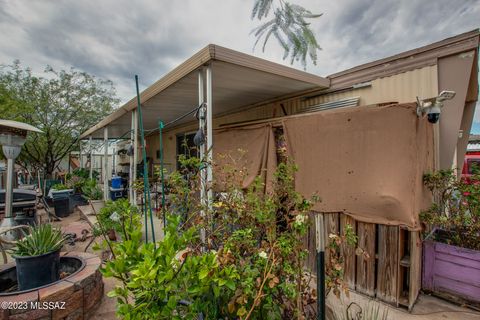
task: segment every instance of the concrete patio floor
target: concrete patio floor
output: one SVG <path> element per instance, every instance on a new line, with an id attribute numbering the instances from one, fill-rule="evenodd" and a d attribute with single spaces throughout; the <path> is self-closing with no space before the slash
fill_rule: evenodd
<path id="1" fill-rule="evenodd" d="M 379 306 L 380 315 L 385 310 L 387 313 L 387 320 L 429 320 L 440 319 L 463 320 L 476 320 L 480 319 L 480 313 L 468 308 L 453 304 L 445 300 L 432 296 L 424 294 L 420 294 L 411 312 L 409 312 L 405 309 L 401 308 L 396 308 L 385 303 L 373 300 L 371 298 L 355 292 L 350 292 L 350 297 L 348 298 L 343 295 L 340 300 L 331 293 L 327 300 L 327 305 L 339 315 L 350 303 L 354 302 L 364 309 L 368 306 Z"/>

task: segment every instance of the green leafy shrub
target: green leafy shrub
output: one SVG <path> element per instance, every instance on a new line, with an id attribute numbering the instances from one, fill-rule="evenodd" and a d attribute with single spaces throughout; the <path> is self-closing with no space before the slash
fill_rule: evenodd
<path id="1" fill-rule="evenodd" d="M 11 251 L 12 256 L 17 256 L 21 257 L 30 256 L 37 256 L 56 251 L 62 248 L 65 241 L 65 238 L 61 230 L 54 228 L 49 224 L 45 224 L 30 228 L 30 234 L 25 235 L 23 239 L 17 241 L 15 247 Z"/>
<path id="2" fill-rule="evenodd" d="M 67 180 L 72 177 L 76 176 L 80 178 L 87 179 L 91 178 L 90 177 L 90 173 L 89 169 L 83 168 L 76 168 L 70 175 L 70 172 L 67 176 Z M 93 179 L 97 179 L 99 175 L 99 172 L 95 170 L 93 170 L 92 173 L 92 177 Z"/>
<path id="3" fill-rule="evenodd" d="M 100 235 L 102 227 L 105 230 L 113 230 L 118 234 L 122 235 L 123 240 L 129 238 L 128 227 L 135 229 L 141 227 L 141 222 L 139 209 L 135 206 L 131 205 L 128 199 L 119 199 L 115 201 L 107 201 L 105 205 L 97 214 L 97 224 L 95 227 L 95 231 L 96 235 Z"/>
<path id="4" fill-rule="evenodd" d="M 434 239 L 448 244 L 476 250 L 480 250 L 480 176 L 477 170 L 470 178 L 457 179 L 456 173 L 452 170 L 441 170 L 436 172 L 424 175 L 424 182 L 433 194 L 434 202 L 429 209 L 421 213 L 420 217 L 423 223 L 427 224 L 427 231 L 432 228 L 437 228 L 441 231 L 433 234 Z"/>
<path id="5" fill-rule="evenodd" d="M 103 198 L 103 192 L 100 187 L 98 187 L 96 180 L 92 179 L 87 179 L 81 189 L 84 197 L 89 200 L 102 200 Z"/>
<path id="6" fill-rule="evenodd" d="M 210 315 L 209 319 L 219 319 L 219 309 L 225 296 L 229 297 L 235 288 L 234 283 L 238 276 L 232 268 L 224 269 L 220 268 L 215 251 L 209 251 L 199 255 L 194 253 L 195 249 L 189 246 L 198 235 L 196 228 L 191 228 L 179 234 L 180 216 L 169 215 L 168 222 L 164 239 L 156 244 L 150 243 L 146 244 L 141 240 L 141 227 L 135 227 L 130 234 L 130 238 L 122 242 L 112 244 L 115 257 L 112 261 L 107 262 L 102 272 L 104 276 L 118 278 L 123 283 L 107 294 L 111 297 L 116 297 L 118 302 L 117 315 L 125 319 L 179 319 L 183 318 L 192 319 L 200 312 Z M 191 305 L 181 307 L 181 300 L 189 301 Z"/>
<path id="7" fill-rule="evenodd" d="M 66 190 L 70 188 L 67 185 L 63 184 L 56 184 L 52 186 L 51 189 L 59 191 L 62 190 Z"/>
<path id="8" fill-rule="evenodd" d="M 205 164 L 199 158 L 180 158 L 182 169 L 169 175 L 168 182 L 170 193 L 166 215 L 167 223 L 164 240 L 147 244 L 142 242 L 140 226 L 131 224 L 129 219 L 124 219 L 128 236 L 125 241 L 110 244 L 114 257 L 112 261 L 107 262 L 102 272 L 104 276 L 117 278 L 122 282 L 108 295 L 117 298 L 117 313 L 119 317 L 127 319 L 193 319 L 201 312 L 206 319 L 300 319 L 306 317 L 306 304 L 314 302 L 317 296 L 310 283 L 311 277 L 304 268 L 308 253 L 304 245 L 304 239 L 310 224 L 310 211 L 317 198 L 307 199 L 295 191 L 293 175 L 297 167 L 290 163 L 279 163 L 271 192 L 265 193 L 265 185 L 259 177 L 247 190 L 241 188 L 242 177 L 235 176 L 246 174 L 246 170 L 239 170 L 235 166 L 223 168 L 227 183 L 225 190 L 210 206 L 199 201 L 200 179 L 200 170 Z M 355 243 L 356 239 L 351 229 L 347 235 L 333 240 L 333 250 L 337 250 L 343 242 Z M 336 269 L 336 273 L 331 275 L 329 289 L 339 290 L 341 270 Z M 337 264 L 341 264 L 340 253 L 336 251 L 332 257 Z M 102 214 L 106 217 L 111 216 L 113 208 L 108 208 Z M 180 303 L 188 300 L 188 305 Z"/>
<path id="9" fill-rule="evenodd" d="M 66 183 L 65 183 L 68 187 L 73 189 L 78 193 L 82 192 L 82 189 L 86 183 L 90 180 L 90 173 L 88 169 L 82 168 L 77 168 L 79 169 L 75 169 L 72 173 L 68 173 L 66 176 Z M 93 169 L 92 175 L 92 179 L 96 181 L 98 179 L 99 173 L 98 171 L 94 170 Z"/>

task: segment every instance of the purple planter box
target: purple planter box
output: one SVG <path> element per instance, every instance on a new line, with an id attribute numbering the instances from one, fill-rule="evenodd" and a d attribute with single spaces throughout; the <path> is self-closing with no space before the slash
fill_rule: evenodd
<path id="1" fill-rule="evenodd" d="M 468 249 L 429 240 L 423 241 L 423 263 L 422 288 L 441 295 L 455 298 L 476 304 L 480 304 L 480 251 Z"/>

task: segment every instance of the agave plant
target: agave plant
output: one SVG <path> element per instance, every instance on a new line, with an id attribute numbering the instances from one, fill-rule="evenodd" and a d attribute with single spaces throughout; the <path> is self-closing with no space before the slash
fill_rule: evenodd
<path id="1" fill-rule="evenodd" d="M 30 228 L 30 234 L 26 235 L 23 239 L 17 241 L 16 246 L 11 250 L 11 254 L 15 257 L 36 256 L 41 255 L 59 250 L 63 245 L 65 241 L 65 237 L 61 230 L 54 228 L 49 224 L 45 224 Z"/>

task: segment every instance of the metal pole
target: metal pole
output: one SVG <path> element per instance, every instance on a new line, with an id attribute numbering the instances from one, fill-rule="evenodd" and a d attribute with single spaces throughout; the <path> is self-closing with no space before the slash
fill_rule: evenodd
<path id="1" fill-rule="evenodd" d="M 148 204 L 148 212 L 147 214 L 147 209 L 145 213 L 145 222 L 147 222 L 147 215 L 149 213 L 152 232 L 152 239 L 155 244 L 155 236 L 154 232 L 153 219 L 151 207 L 151 202 L 149 186 L 148 179 L 148 170 L 146 152 L 145 140 L 144 133 L 142 112 L 141 108 L 139 88 L 138 81 L 138 77 L 139 76 L 135 75 L 136 86 L 137 98 L 137 106 L 138 114 L 140 131 L 142 144 L 143 170 L 144 190 L 146 203 L 145 210 Z M 148 235 L 146 232 L 146 240 L 148 243 Z M 144 224 L 147 230 L 147 223 Z"/>
<path id="2" fill-rule="evenodd" d="M 92 179 L 93 177 L 93 153 L 92 140 L 92 136 L 90 136 L 89 139 L 89 147 L 90 161 L 90 165 L 89 178 Z"/>
<path id="3" fill-rule="evenodd" d="M 109 193 L 108 178 L 108 127 L 104 127 L 104 149 L 103 172 L 103 183 L 104 199 L 106 202 L 109 198 L 108 193 Z"/>
<path id="4" fill-rule="evenodd" d="M 134 122 L 134 133 L 133 154 L 133 176 L 132 185 L 133 185 L 137 178 L 137 173 L 138 153 L 138 115 L 137 110 L 133 110 Z M 136 206 L 137 203 L 137 194 L 134 190 L 133 195 L 133 201 Z"/>
<path id="5" fill-rule="evenodd" d="M 7 161 L 7 172 L 6 183 L 5 204 L 5 218 L 12 218 L 13 216 L 12 210 L 13 192 L 13 183 L 14 163 L 14 159 L 8 158 Z"/>
<path id="6" fill-rule="evenodd" d="M 83 161 L 82 146 L 82 140 L 80 140 L 79 143 L 79 153 L 80 169 L 84 168 L 83 167 Z"/>
<path id="7" fill-rule="evenodd" d="M 212 112 L 213 108 L 212 87 L 212 70 L 210 64 L 206 69 L 206 101 L 207 105 L 206 116 L 206 120 L 207 132 L 206 136 L 207 148 L 206 152 L 207 168 L 207 187 L 208 189 L 207 194 L 207 198 L 209 210 L 211 210 L 212 203 L 213 199 L 213 192 L 211 186 L 213 179 L 212 167 L 213 155 L 213 149 L 212 151 L 213 143 L 213 121 Z"/>
<path id="8" fill-rule="evenodd" d="M 204 96 L 204 91 L 205 87 L 203 69 L 200 69 L 198 73 L 198 103 L 200 107 L 199 111 L 199 127 L 204 133 L 205 127 L 205 111 L 203 105 L 205 101 Z M 206 168 L 202 163 L 202 167 L 200 173 L 200 197 L 203 209 L 207 203 L 206 194 Z M 204 143 L 199 146 L 199 153 L 201 161 L 205 161 L 205 149 L 206 145 Z M 200 236 L 202 244 L 205 244 L 206 239 L 206 233 L 205 228 L 201 228 L 200 232 Z M 202 208 L 201 215 L 203 219 L 205 216 L 205 212 Z"/>
<path id="9" fill-rule="evenodd" d="M 21 148 L 20 146 L 3 145 L 2 148 L 4 154 L 7 161 L 7 174 L 6 181 L 5 204 L 5 216 L 0 225 L 1 227 L 6 228 L 12 227 L 17 225 L 13 216 L 12 204 L 13 200 L 14 167 L 15 161 L 14 161 L 18 156 L 20 154 Z M 4 234 L 4 237 L 9 240 L 17 240 L 19 234 L 15 231 L 10 231 Z"/>
<path id="10" fill-rule="evenodd" d="M 134 191 L 133 186 L 134 178 L 133 171 L 134 173 L 133 166 L 134 168 L 133 151 L 129 156 L 129 198 L 131 205 L 135 204 L 134 201 Z M 131 117 L 131 121 L 130 142 L 131 147 L 132 145 L 132 150 L 135 150 L 133 149 L 134 141 L 134 122 L 135 120 L 134 115 L 134 111 L 132 111 Z"/>
<path id="11" fill-rule="evenodd" d="M 162 197 L 161 204 L 163 220 L 163 225 L 164 235 L 165 233 L 166 221 L 165 200 L 164 178 L 164 160 L 163 139 L 163 133 L 164 123 L 161 121 L 159 121 L 159 148 L 160 164 L 160 168 L 161 174 L 160 172 L 161 186 Z"/>
<path id="12" fill-rule="evenodd" d="M 316 238 L 316 249 L 317 253 L 316 258 L 317 282 L 317 320 L 325 320 L 325 315 L 326 311 L 325 304 L 325 246 L 324 223 L 324 217 L 322 213 L 316 213 L 315 216 Z"/>
<path id="13" fill-rule="evenodd" d="M 114 142 L 113 148 L 112 163 L 113 169 L 112 167 L 113 171 L 113 172 L 115 176 L 117 175 L 116 160 L 116 152 L 117 142 Z"/>

